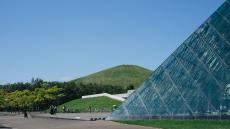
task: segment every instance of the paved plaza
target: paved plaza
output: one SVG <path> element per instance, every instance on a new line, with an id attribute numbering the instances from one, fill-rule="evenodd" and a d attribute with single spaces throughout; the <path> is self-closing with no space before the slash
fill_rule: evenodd
<path id="1" fill-rule="evenodd" d="M 84 121 L 78 120 L 60 119 L 40 118 L 23 118 L 22 115 L 18 115 L 14 116 L 0 116 L 0 125 L 8 126 L 12 128 L 13 129 L 154 129 L 150 127 L 137 126 L 135 125 L 130 125 L 122 124 L 110 121 L 104 121 L 100 120 L 96 121 Z"/>
<path id="2" fill-rule="evenodd" d="M 47 118 L 62 119 L 75 120 L 79 120 L 88 121 L 92 119 L 101 119 L 105 118 L 111 114 L 109 113 L 58 113 L 54 115 L 52 115 L 48 113 L 38 113 L 40 114 L 34 113 L 29 113 L 35 118 Z"/>

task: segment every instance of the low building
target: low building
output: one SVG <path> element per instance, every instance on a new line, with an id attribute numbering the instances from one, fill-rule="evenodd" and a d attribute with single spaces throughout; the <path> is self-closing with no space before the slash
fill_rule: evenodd
<path id="1" fill-rule="evenodd" d="M 129 97 L 134 91 L 135 90 L 128 90 L 128 92 L 126 93 L 119 94 L 115 94 L 111 95 L 113 94 L 104 93 L 98 94 L 94 94 L 90 95 L 82 96 L 82 99 L 86 98 L 90 98 L 99 97 L 105 96 L 119 101 L 123 101 Z"/>

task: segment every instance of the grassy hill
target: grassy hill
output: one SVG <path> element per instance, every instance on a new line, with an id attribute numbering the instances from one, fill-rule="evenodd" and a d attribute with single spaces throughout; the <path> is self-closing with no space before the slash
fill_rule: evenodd
<path id="1" fill-rule="evenodd" d="M 121 102 L 107 97 L 94 97 L 96 98 L 91 98 L 79 99 L 73 100 L 58 106 L 57 109 L 58 112 L 63 112 L 62 108 L 65 104 L 66 109 L 68 108 L 71 113 L 71 111 L 80 112 L 89 112 L 89 106 L 91 106 L 92 112 L 97 112 L 101 111 L 106 112 L 111 112 L 113 107 L 113 105 L 117 105 L 121 104 Z"/>
<path id="2" fill-rule="evenodd" d="M 84 77 L 74 80 L 72 80 L 76 83 L 90 84 L 90 83 L 94 84 L 103 85 L 109 85 L 126 87 L 130 85 L 132 85 L 135 87 L 139 86 L 152 72 L 152 71 L 139 66 L 133 65 L 122 65 L 115 67 L 98 72 L 85 77 Z"/>

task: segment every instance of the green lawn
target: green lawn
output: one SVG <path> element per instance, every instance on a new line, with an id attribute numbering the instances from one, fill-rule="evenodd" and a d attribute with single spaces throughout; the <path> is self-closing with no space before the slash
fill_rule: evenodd
<path id="1" fill-rule="evenodd" d="M 76 99 L 58 106 L 57 109 L 58 112 L 62 112 L 62 108 L 65 104 L 66 110 L 67 108 L 71 111 L 76 110 L 74 111 L 81 112 L 88 112 L 89 110 L 89 106 L 91 106 L 92 111 L 95 112 L 100 112 L 98 111 L 107 112 L 111 112 L 113 107 L 113 105 L 117 105 L 121 104 L 121 102 L 107 97 L 96 97 L 94 98 L 77 99 Z"/>
<path id="2" fill-rule="evenodd" d="M 133 65 L 121 65 L 119 66 L 118 66 L 101 71 L 84 77 L 73 80 L 75 83 L 80 84 L 78 83 L 89 84 L 93 84 L 102 85 L 107 86 L 105 85 L 120 86 L 125 88 L 128 87 L 129 85 L 133 85 L 135 87 L 141 86 L 139 85 L 142 84 L 144 80 L 148 78 L 152 72 L 152 71 L 139 66 Z"/>
<path id="3" fill-rule="evenodd" d="M 118 122 L 126 124 L 130 124 L 146 126 L 155 127 L 165 129 L 230 129 L 230 120 L 129 120 L 125 121 L 116 121 Z"/>

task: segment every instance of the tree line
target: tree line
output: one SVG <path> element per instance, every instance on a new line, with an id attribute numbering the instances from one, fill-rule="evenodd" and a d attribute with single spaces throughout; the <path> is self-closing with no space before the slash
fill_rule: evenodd
<path id="1" fill-rule="evenodd" d="M 0 110 L 7 111 L 20 111 L 24 110 L 37 111 L 41 111 L 47 109 L 52 104 L 58 105 L 72 100 L 75 99 L 81 98 L 81 96 L 85 95 L 102 93 L 106 92 L 107 93 L 116 94 L 126 92 L 127 89 L 120 86 L 104 85 L 99 85 L 90 83 L 90 84 L 77 83 L 73 82 L 50 82 L 44 81 L 41 79 L 32 79 L 31 82 L 22 83 L 22 82 L 15 83 L 11 84 L 7 84 L 0 86 Z"/>

